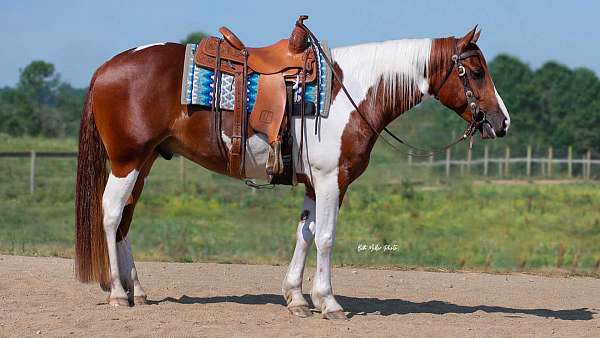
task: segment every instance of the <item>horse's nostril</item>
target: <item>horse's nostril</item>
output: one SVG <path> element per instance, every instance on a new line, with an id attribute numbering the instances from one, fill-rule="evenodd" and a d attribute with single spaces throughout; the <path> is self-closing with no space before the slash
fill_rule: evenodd
<path id="1" fill-rule="evenodd" d="M 507 128 L 508 127 L 507 122 L 508 120 L 505 118 L 502 123 L 502 129 L 505 131 Z"/>

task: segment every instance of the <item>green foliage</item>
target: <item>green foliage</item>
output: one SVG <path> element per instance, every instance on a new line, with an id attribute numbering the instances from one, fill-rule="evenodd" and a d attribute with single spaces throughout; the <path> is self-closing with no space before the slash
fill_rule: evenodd
<path id="1" fill-rule="evenodd" d="M 186 38 L 182 40 L 181 39 L 181 44 L 196 44 L 200 42 L 203 38 L 208 36 L 209 35 L 203 32 L 193 32 L 189 34 L 188 34 Z"/>
<path id="2" fill-rule="evenodd" d="M 586 68 L 571 69 L 557 62 L 548 62 L 535 70 L 515 57 L 501 53 L 489 63 L 489 68 L 496 87 L 511 115 L 512 125 L 507 138 L 498 139 L 488 143 L 492 150 L 517 145 L 532 145 L 535 149 L 550 147 L 565 149 L 572 145 L 576 153 L 582 153 L 589 149 L 595 150 L 600 149 L 600 134 L 595 126 L 600 125 L 600 81 L 594 72 Z M 452 137 L 452 133 L 459 136 L 466 124 L 453 112 L 434 101 L 429 101 L 416 107 L 401 117 L 393 126 L 411 143 L 424 146 L 439 146 L 448 142 Z"/>
<path id="3" fill-rule="evenodd" d="M 21 71 L 20 78 L 15 88 L 5 88 L 0 91 L 0 131 L 13 135 L 40 135 L 50 137 L 56 137 L 73 136 L 77 134 L 77 128 L 85 90 L 72 88 L 69 84 L 60 81 L 59 75 L 55 74 L 54 65 L 43 61 L 33 61 Z"/>
<path id="4" fill-rule="evenodd" d="M 384 161 L 383 147 L 377 146 L 370 168 L 347 192 L 338 222 L 334 259 L 335 265 L 398 266 L 420 266 L 509 270 L 525 270 L 559 266 L 592 271 L 600 260 L 600 208 L 600 190 L 598 184 L 587 184 L 498 186 L 455 181 L 451 184 L 438 184 L 435 176 L 420 176 L 393 162 Z M 287 264 L 294 248 L 295 232 L 303 197 L 303 189 L 281 187 L 253 192 L 238 181 L 212 173 L 190 162 L 185 161 L 186 183 L 179 182 L 179 160 L 166 161 L 158 159 L 146 182 L 143 195 L 136 209 L 131 234 L 134 254 L 139 259 Z M 29 159 L 3 158 L 0 164 L 0 253 L 72 256 L 73 252 L 75 159 L 37 158 L 36 194 L 28 194 Z M 34 138 L 14 138 L 0 135 L 0 150 L 46 150 L 55 148 L 66 151 L 76 150 L 76 141 Z M 395 251 L 358 251 L 358 244 L 392 245 Z M 314 254 L 310 254 L 308 264 L 314 264 Z"/>

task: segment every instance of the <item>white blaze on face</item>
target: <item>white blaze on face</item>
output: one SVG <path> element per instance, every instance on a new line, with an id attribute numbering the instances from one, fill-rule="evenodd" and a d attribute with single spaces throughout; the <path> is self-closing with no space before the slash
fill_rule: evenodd
<path id="1" fill-rule="evenodd" d="M 496 97 L 500 108 L 506 119 L 506 132 L 509 129 L 511 120 L 507 109 L 502 99 L 497 91 L 495 87 L 494 88 Z"/>

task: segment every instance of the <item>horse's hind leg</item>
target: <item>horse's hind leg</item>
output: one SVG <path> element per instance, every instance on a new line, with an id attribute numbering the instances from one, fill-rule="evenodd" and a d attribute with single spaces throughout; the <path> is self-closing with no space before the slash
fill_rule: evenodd
<path id="1" fill-rule="evenodd" d="M 311 315 L 308 304 L 302 294 L 302 285 L 304 268 L 307 255 L 314 238 L 315 230 L 315 206 L 314 193 L 311 189 L 307 187 L 307 193 L 306 193 L 300 221 L 298 225 L 296 234 L 297 238 L 296 247 L 283 284 L 282 289 L 289 311 L 294 315 L 301 317 L 307 317 Z"/>
<path id="2" fill-rule="evenodd" d="M 109 304 L 116 306 L 129 306 L 127 294 L 121 283 L 116 238 L 118 227 L 121 221 L 123 210 L 132 192 L 140 171 L 134 169 L 123 177 L 118 177 L 113 174 L 115 167 L 113 163 L 113 171 L 109 176 L 104 192 L 102 201 L 103 211 L 103 222 L 109 259 L 110 277 L 111 278 L 110 289 Z"/>
<path id="3" fill-rule="evenodd" d="M 121 282 L 128 291 L 135 305 L 141 305 L 146 303 L 146 294 L 139 281 L 136 267 L 133 259 L 130 242 L 127 235 L 122 240 L 117 243 L 118 256 Z"/>
<path id="4" fill-rule="evenodd" d="M 146 303 L 146 294 L 139 280 L 137 271 L 132 254 L 131 245 L 128 233 L 132 219 L 134 210 L 142 192 L 146 178 L 158 154 L 154 154 L 146 163 L 141 170 L 134 187 L 131 196 L 132 198 L 129 204 L 125 206 L 120 224 L 118 228 L 118 234 L 121 238 L 117 243 L 118 258 L 121 282 L 128 292 L 129 290 L 129 295 L 135 305 L 141 305 Z"/>

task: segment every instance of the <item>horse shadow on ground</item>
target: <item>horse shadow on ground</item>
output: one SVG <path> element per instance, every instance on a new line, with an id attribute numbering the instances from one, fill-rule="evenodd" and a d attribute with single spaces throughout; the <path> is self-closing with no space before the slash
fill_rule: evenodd
<path id="1" fill-rule="evenodd" d="M 385 316 L 394 315 L 417 314 L 421 313 L 442 315 L 447 314 L 467 314 L 479 311 L 487 313 L 501 313 L 513 317 L 521 317 L 518 315 L 530 315 L 547 318 L 552 318 L 564 320 L 591 320 L 596 313 L 586 308 L 559 310 L 553 310 L 540 308 L 534 309 L 526 309 L 484 305 L 470 306 L 460 305 L 442 301 L 415 302 L 399 299 L 387 299 L 352 297 L 337 295 L 336 299 L 344 309 L 352 317 L 358 315 L 380 315 Z M 284 299 L 281 295 L 273 294 L 266 294 L 250 295 L 246 294 L 241 296 L 192 297 L 184 295 L 179 298 L 168 297 L 157 301 L 149 301 L 150 304 L 159 304 L 167 302 L 182 304 L 190 304 L 233 303 L 251 305 L 260 305 L 273 304 L 286 306 Z M 305 295 L 306 300 L 311 298 Z"/>

